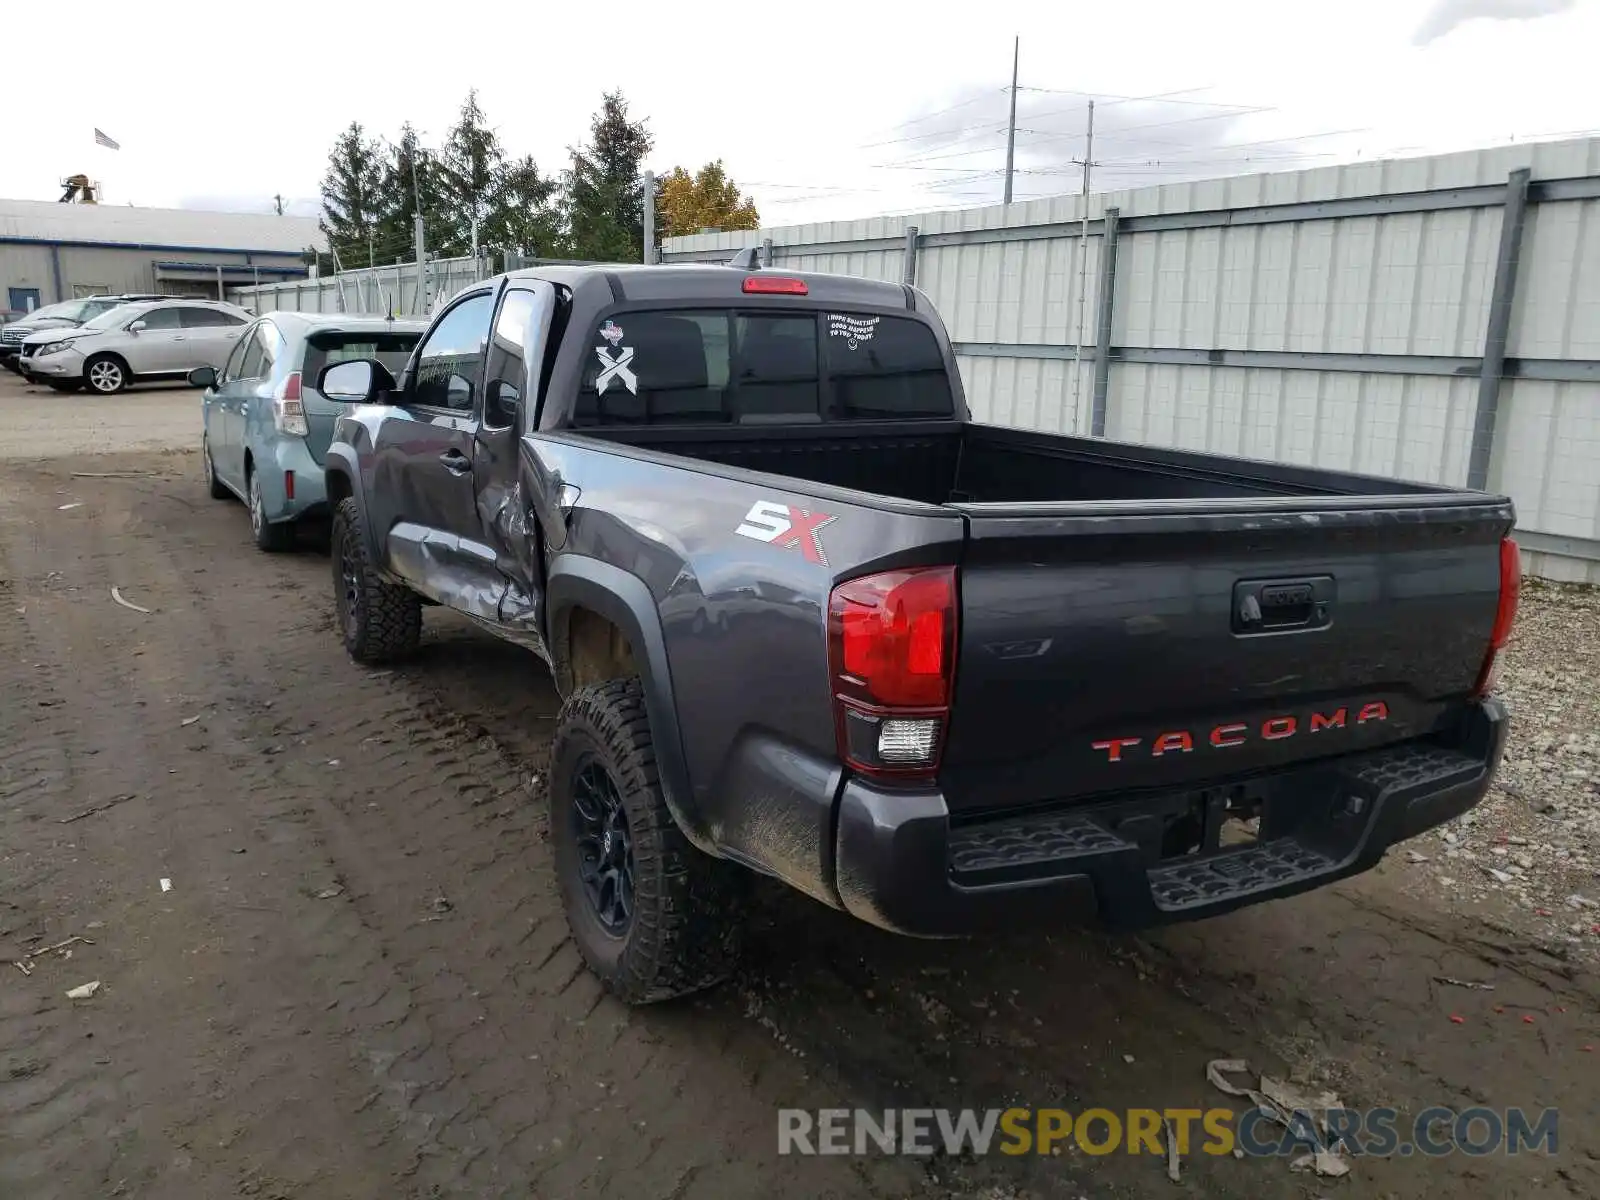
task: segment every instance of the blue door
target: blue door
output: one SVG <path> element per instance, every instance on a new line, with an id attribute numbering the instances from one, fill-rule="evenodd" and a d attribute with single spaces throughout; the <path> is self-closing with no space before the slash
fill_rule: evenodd
<path id="1" fill-rule="evenodd" d="M 28 313 L 40 307 L 41 295 L 39 288 L 31 288 L 9 287 L 8 292 L 8 309 L 12 311 Z"/>

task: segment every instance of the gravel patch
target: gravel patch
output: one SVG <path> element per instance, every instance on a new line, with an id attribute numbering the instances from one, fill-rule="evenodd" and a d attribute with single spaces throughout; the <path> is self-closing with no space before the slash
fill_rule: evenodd
<path id="1" fill-rule="evenodd" d="M 1511 711 L 1511 728 L 1503 763 L 1489 799 L 1464 816 L 1405 844 L 1390 857 L 1404 866 L 1406 890 L 1428 893 L 1448 910 L 1479 915 L 1487 924 L 1524 937 L 1564 958 L 1600 961 L 1600 589 L 1524 580 L 1518 621 L 1497 692 Z"/>

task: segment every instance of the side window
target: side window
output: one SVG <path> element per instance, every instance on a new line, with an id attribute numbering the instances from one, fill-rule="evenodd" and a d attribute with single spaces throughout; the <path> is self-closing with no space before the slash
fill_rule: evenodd
<path id="1" fill-rule="evenodd" d="M 269 321 L 263 321 L 257 326 L 254 340 L 260 342 L 261 358 L 261 366 L 258 374 L 260 378 L 269 378 L 273 376 L 282 340 L 275 326 Z"/>
<path id="2" fill-rule="evenodd" d="M 526 383 L 526 342 L 529 324 L 535 309 L 535 298 L 531 292 L 518 288 L 505 292 L 488 349 L 485 383 L 487 399 L 484 415 L 485 423 L 499 427 L 506 427 L 508 409 L 501 408 L 499 402 L 520 403 Z"/>
<path id="3" fill-rule="evenodd" d="M 227 383 L 242 377 L 242 365 L 246 354 L 250 346 L 254 344 L 253 330 L 235 344 L 220 376 L 219 385 Z"/>
<path id="4" fill-rule="evenodd" d="M 494 302 L 493 294 L 481 293 L 464 300 L 448 312 L 427 336 L 418 353 L 415 374 L 409 399 L 414 404 L 463 411 L 472 410 L 476 383 L 482 367 Z"/>
<path id="5" fill-rule="evenodd" d="M 166 307 L 149 310 L 136 319 L 144 322 L 145 331 L 167 331 L 179 329 L 181 325 L 181 310 L 174 307 Z"/>
<path id="6" fill-rule="evenodd" d="M 263 331 L 267 329 L 267 324 L 263 321 L 249 336 L 243 339 L 244 353 L 240 361 L 237 378 L 243 380 L 259 379 L 265 377 L 263 345 Z"/>
<path id="7" fill-rule="evenodd" d="M 186 328 L 212 328 L 241 323 L 234 319 L 230 319 L 230 315 L 216 309 L 197 307 L 188 307 L 180 310 L 182 325 Z"/>

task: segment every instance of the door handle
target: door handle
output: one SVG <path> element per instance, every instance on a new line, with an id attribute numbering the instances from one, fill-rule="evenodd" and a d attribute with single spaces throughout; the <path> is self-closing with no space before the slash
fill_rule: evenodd
<path id="1" fill-rule="evenodd" d="M 439 455 L 439 460 L 452 475 L 462 475 L 471 469 L 471 460 L 459 450 L 451 449 Z"/>

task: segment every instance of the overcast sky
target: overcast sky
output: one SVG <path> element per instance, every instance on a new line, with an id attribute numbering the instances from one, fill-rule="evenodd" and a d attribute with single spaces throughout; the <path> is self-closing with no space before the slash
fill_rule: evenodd
<path id="1" fill-rule="evenodd" d="M 408 117 L 437 144 L 472 86 L 507 149 L 559 171 L 606 89 L 620 87 L 654 134 L 657 171 L 721 157 L 770 225 L 987 203 L 999 200 L 1013 33 L 1021 36 L 1017 196 L 1031 197 L 1078 190 L 1087 96 L 1098 95 L 1094 190 L 1464 148 L 1600 130 L 1595 50 L 1600 46 L 1600 0 L 1360 0 L 1315 4 L 1277 0 L 1126 0 L 1114 5 L 1006 2 L 956 5 L 881 3 L 705 6 L 609 0 L 596 5 L 519 2 L 458 5 L 282 0 L 246 5 L 78 0 L 67 16 L 30 19 L 42 52 L 15 53 L 33 35 L 12 25 L 4 65 L 8 148 L 0 153 L 0 197 L 55 199 L 60 177 L 82 171 L 102 181 L 108 202 L 268 212 L 278 192 L 299 212 L 313 213 L 330 142 L 352 119 L 391 137 Z M 93 144 L 96 125 L 122 144 L 116 153 Z"/>

